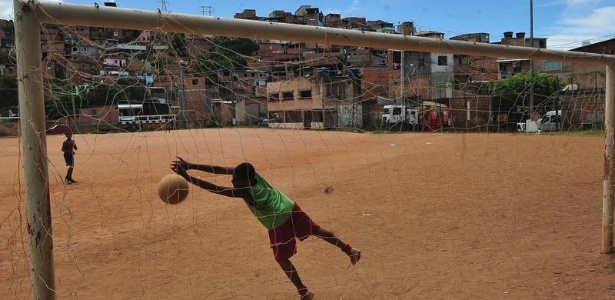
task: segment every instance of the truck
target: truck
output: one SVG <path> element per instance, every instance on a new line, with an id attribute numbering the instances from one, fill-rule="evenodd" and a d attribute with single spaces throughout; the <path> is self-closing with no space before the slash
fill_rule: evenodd
<path id="1" fill-rule="evenodd" d="M 412 106 L 400 105 L 384 105 L 383 110 L 382 123 L 382 127 L 390 129 L 397 128 L 401 130 L 415 130 L 419 129 L 438 130 L 444 127 L 448 127 L 452 126 L 452 121 L 450 115 L 450 110 L 447 105 L 430 101 L 423 101 L 421 104 Z"/>
<path id="2" fill-rule="evenodd" d="M 538 119 L 537 124 L 538 122 L 538 128 L 542 131 L 558 131 L 562 130 L 563 124 L 563 118 L 561 110 L 554 110 L 546 112 L 543 116 Z"/>
<path id="3" fill-rule="evenodd" d="M 385 105 L 383 109 L 382 123 L 382 127 L 392 129 L 397 127 L 403 130 L 414 129 L 418 128 L 419 122 L 419 117 L 418 106 L 411 108 L 407 106 L 401 105 Z"/>

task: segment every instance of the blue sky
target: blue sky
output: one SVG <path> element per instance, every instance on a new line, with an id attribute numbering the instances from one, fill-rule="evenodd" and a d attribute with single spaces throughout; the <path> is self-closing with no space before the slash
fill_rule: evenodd
<path id="1" fill-rule="evenodd" d="M 226 1 L 200 0 L 164 0 L 168 11 L 177 13 L 202 14 L 202 7 L 211 7 L 212 16 L 232 18 L 235 13 L 248 9 L 256 9 L 257 16 L 267 16 L 271 11 L 279 9 L 294 13 L 301 5 L 306 4 L 319 8 L 325 15 L 329 13 L 338 13 L 345 17 L 364 17 L 369 20 L 382 20 L 396 24 L 406 21 L 413 21 L 418 30 L 436 30 L 444 33 L 446 38 L 465 33 L 484 32 L 489 33 L 492 42 L 501 40 L 504 31 L 525 32 L 529 38 L 530 28 L 530 0 L 481 0 L 467 1 L 445 0 L 383 0 L 319 1 L 315 0 L 257 1 L 235 0 Z M 534 0 L 534 36 L 548 38 L 548 48 L 564 50 L 580 46 L 582 41 L 596 42 L 602 40 L 615 38 L 615 0 Z M 118 7 L 154 10 L 161 7 L 163 0 L 116 0 Z M 0 0 L 0 18 L 12 18 L 12 0 Z M 92 0 L 63 0 L 66 2 L 92 4 Z M 104 1 L 97 0 L 101 6 Z"/>

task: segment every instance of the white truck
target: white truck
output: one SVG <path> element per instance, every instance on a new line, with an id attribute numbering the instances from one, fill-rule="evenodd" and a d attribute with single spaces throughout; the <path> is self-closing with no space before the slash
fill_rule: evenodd
<path id="1" fill-rule="evenodd" d="M 423 101 L 421 105 L 416 106 L 392 105 L 384 105 L 382 120 L 382 129 L 391 129 L 396 127 L 402 130 L 412 129 L 416 130 L 421 129 L 434 130 L 438 130 L 444 127 L 448 127 L 452 126 L 452 121 L 450 111 L 447 105 L 430 101 Z"/>
<path id="2" fill-rule="evenodd" d="M 419 114 L 418 107 L 410 107 L 402 105 L 384 105 L 383 112 L 382 120 L 382 124 L 381 124 L 384 129 L 398 127 L 403 130 L 407 130 L 411 128 L 417 128 L 419 124 Z"/>
<path id="3" fill-rule="evenodd" d="M 563 118 L 561 110 L 553 110 L 547 112 L 537 121 L 539 129 L 542 131 L 558 131 L 562 130 L 563 126 Z"/>

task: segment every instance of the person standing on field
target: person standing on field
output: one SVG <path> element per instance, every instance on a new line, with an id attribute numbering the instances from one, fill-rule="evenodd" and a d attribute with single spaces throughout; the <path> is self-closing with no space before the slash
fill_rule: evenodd
<path id="1" fill-rule="evenodd" d="M 238 165 L 234 168 L 190 163 L 177 156 L 177 160 L 172 162 L 171 168 L 174 172 L 183 177 L 190 183 L 215 194 L 243 199 L 250 210 L 268 231 L 270 245 L 275 259 L 287 276 L 297 289 L 301 300 L 312 300 L 314 296 L 302 282 L 295 267 L 289 259 L 296 253 L 296 240 L 302 241 L 310 236 L 316 236 L 337 247 L 348 256 L 352 265 L 356 264 L 361 257 L 361 251 L 344 242 L 332 232 L 323 228 L 312 220 L 301 208 L 298 204 L 270 185 L 264 178 L 257 174 L 252 164 L 246 162 Z M 187 170 L 196 170 L 215 174 L 232 175 L 232 187 L 219 186 L 188 174 Z"/>
<path id="2" fill-rule="evenodd" d="M 68 168 L 65 179 L 65 182 L 68 184 L 77 183 L 72 177 L 74 166 L 74 159 L 75 151 L 77 150 L 77 146 L 75 142 L 72 138 L 72 131 L 69 130 L 65 132 L 66 139 L 62 145 L 62 149 L 66 165 Z"/>

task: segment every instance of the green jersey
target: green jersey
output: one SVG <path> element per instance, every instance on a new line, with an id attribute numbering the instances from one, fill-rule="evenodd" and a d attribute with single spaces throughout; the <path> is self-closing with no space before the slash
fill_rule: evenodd
<path id="1" fill-rule="evenodd" d="M 268 230 L 273 229 L 281 225 L 290 217 L 294 204 L 292 200 L 282 193 L 270 185 L 267 181 L 257 174 L 255 174 L 256 183 L 248 187 L 247 190 L 252 197 L 254 202 L 253 205 L 247 204 L 252 212 L 257 218 Z"/>

